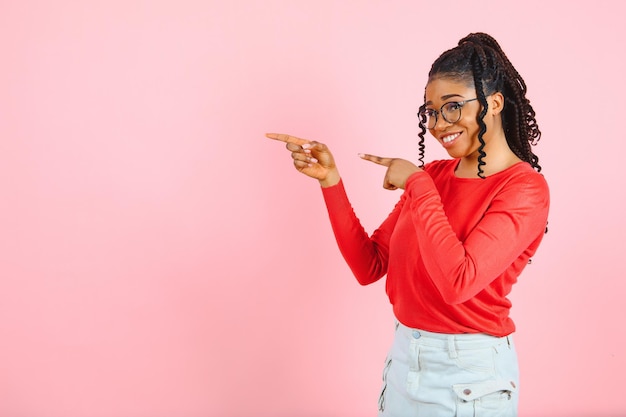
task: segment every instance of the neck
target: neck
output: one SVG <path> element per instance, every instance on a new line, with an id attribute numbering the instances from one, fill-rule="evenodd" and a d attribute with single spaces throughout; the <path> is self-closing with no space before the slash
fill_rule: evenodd
<path id="1" fill-rule="evenodd" d="M 493 137 L 485 140 L 486 144 L 484 148 L 486 156 L 481 160 L 486 164 L 482 166 L 483 176 L 489 176 L 506 169 L 522 161 L 509 147 L 503 133 L 500 137 Z M 456 171 L 457 177 L 466 178 L 478 178 L 478 163 L 479 153 L 477 151 L 463 158 L 462 157 Z"/>

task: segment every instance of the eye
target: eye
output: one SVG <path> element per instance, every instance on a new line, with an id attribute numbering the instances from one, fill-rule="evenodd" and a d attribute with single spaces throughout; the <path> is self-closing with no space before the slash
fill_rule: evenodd
<path id="1" fill-rule="evenodd" d="M 427 118 L 435 117 L 437 112 L 433 109 L 425 109 L 423 113 Z"/>
<path id="2" fill-rule="evenodd" d="M 443 109 L 447 112 L 458 110 L 464 105 L 459 102 L 450 102 L 445 105 L 445 109 Z"/>

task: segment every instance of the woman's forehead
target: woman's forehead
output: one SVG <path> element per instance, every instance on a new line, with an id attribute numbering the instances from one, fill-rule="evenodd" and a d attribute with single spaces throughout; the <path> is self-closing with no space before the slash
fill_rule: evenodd
<path id="1" fill-rule="evenodd" d="M 465 98 L 475 95 L 475 90 L 473 86 L 461 81 L 444 78 L 437 78 L 428 82 L 425 91 L 425 103 L 434 103 L 447 100 L 453 96 Z"/>

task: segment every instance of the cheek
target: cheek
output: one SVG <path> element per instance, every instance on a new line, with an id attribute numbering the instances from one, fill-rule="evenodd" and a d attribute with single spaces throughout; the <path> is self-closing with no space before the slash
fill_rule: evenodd
<path id="1" fill-rule="evenodd" d="M 479 130 L 479 126 L 477 121 L 476 121 L 475 117 L 470 115 L 470 116 L 465 117 L 464 115 L 463 120 L 463 126 L 471 136 L 474 136 L 474 134 L 477 134 Z"/>

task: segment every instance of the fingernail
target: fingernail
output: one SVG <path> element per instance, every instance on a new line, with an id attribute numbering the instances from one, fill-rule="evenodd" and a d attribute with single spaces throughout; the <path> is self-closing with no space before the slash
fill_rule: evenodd
<path id="1" fill-rule="evenodd" d="M 313 163 L 317 163 L 319 161 L 315 158 L 309 158 L 309 161 Z"/>
<path id="2" fill-rule="evenodd" d="M 306 150 L 307 149 L 311 148 L 311 144 L 310 143 L 306 143 L 302 145 L 302 148 Z"/>

